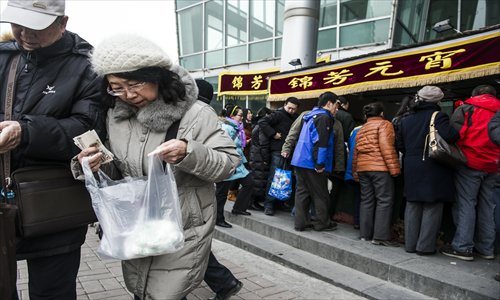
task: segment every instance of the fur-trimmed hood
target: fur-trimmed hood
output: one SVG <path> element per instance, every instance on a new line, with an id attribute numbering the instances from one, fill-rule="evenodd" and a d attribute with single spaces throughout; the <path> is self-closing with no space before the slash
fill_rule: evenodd
<path id="1" fill-rule="evenodd" d="M 194 80 L 186 69 L 178 65 L 174 65 L 169 70 L 179 75 L 179 76 L 186 89 L 186 96 L 175 104 L 170 103 L 166 103 L 163 99 L 159 98 L 148 105 L 140 109 L 116 98 L 116 101 L 114 111 L 114 118 L 118 120 L 124 120 L 136 116 L 139 122 L 148 129 L 159 132 L 165 131 L 176 121 L 180 120 L 187 111 L 197 100 L 198 92 L 198 88 Z"/>

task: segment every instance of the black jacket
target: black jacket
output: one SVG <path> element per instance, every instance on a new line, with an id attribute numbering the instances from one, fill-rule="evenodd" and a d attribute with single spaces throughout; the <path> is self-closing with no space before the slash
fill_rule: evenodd
<path id="1" fill-rule="evenodd" d="M 260 198 L 265 198 L 266 194 L 266 190 L 269 172 L 270 152 L 268 148 L 269 144 L 268 138 L 262 133 L 258 124 L 253 128 L 252 135 L 252 143 L 250 151 L 250 164 L 252 172 L 253 184 L 253 196 Z"/>
<path id="2" fill-rule="evenodd" d="M 291 115 L 284 110 L 284 108 L 279 108 L 274 112 L 260 119 L 258 123 L 260 126 L 262 133 L 266 135 L 270 142 L 270 151 L 276 151 L 281 152 L 282 148 L 291 126 L 297 116 L 297 114 Z M 278 140 L 274 139 L 274 136 L 278 131 L 281 135 L 281 139 Z"/>
<path id="3" fill-rule="evenodd" d="M 453 178 L 454 171 L 447 167 L 434 161 L 426 156 L 426 160 L 422 160 L 426 138 L 429 131 L 429 126 L 431 117 L 434 111 L 441 110 L 437 104 L 429 103 L 421 103 L 414 112 L 402 117 L 398 129 L 396 141 L 397 147 L 403 154 L 403 158 L 404 188 L 407 201 L 414 202 L 450 202 L 454 201 L 454 194 L 455 190 Z M 435 126 L 441 137 L 449 143 L 453 143 L 457 141 L 459 137 L 459 133 L 450 124 L 448 115 L 440 111 L 435 118 Z"/>
<path id="4" fill-rule="evenodd" d="M 488 131 L 490 139 L 496 144 L 500 146 L 500 109 L 499 112 L 498 110 L 494 116 L 493 116 L 488 125 Z"/>
<path id="5" fill-rule="evenodd" d="M 345 140 L 346 138 L 347 140 L 355 126 L 355 123 L 353 118 L 351 114 L 342 108 L 339 108 L 335 116 L 335 120 L 336 118 L 342 125 Z"/>
<path id="6" fill-rule="evenodd" d="M 20 145 L 12 151 L 12 171 L 20 167 L 57 162 L 69 164 L 70 159 L 79 152 L 72 139 L 90 129 L 95 129 L 103 139 L 105 135 L 105 109 L 100 100 L 100 80 L 92 70 L 89 59 L 92 46 L 77 35 L 66 31 L 60 39 L 48 47 L 28 52 L 20 49 L 15 41 L 0 42 L 0 119 L 4 121 L 4 98 L 10 61 L 16 54 L 21 53 L 21 57 L 16 75 L 16 88 L 14 98 L 12 119 L 21 123 L 22 137 Z M 18 258 L 22 258 L 63 253 L 79 248 L 84 241 L 87 227 L 29 240 L 20 240 L 18 244 Z"/>

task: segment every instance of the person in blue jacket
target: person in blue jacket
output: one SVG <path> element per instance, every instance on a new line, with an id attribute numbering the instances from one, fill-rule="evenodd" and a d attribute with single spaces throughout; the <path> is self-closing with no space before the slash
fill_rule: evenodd
<path id="1" fill-rule="evenodd" d="M 353 186 L 354 194 L 354 215 L 353 213 L 354 221 L 354 228 L 359 230 L 360 226 L 360 200 L 361 202 L 360 193 L 360 187 L 359 182 L 355 182 L 352 172 L 352 164 L 353 154 L 356 142 L 356 137 L 358 132 L 362 126 L 361 125 L 354 128 L 350 134 L 348 145 L 348 155 L 344 180 L 345 181 Z"/>
<path id="2" fill-rule="evenodd" d="M 334 118 L 339 106 L 337 95 L 331 92 L 326 92 L 320 95 L 317 107 L 303 117 L 303 125 L 294 152 L 291 163 L 295 168 L 297 181 L 295 199 L 295 230 L 302 231 L 307 228 L 312 228 L 317 231 L 330 231 L 336 229 L 332 225 L 328 213 L 328 204 L 329 196 L 327 182 L 327 174 L 331 173 L 333 168 L 334 140 L 333 128 Z M 310 201 L 313 201 L 316 211 L 316 219 L 311 223 L 309 213 Z"/>

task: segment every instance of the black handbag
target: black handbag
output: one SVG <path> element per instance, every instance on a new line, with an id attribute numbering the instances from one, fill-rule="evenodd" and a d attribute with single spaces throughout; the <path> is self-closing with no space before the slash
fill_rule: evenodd
<path id="1" fill-rule="evenodd" d="M 80 227 L 97 221 L 91 202 L 91 198 L 86 189 L 84 183 L 74 179 L 69 165 L 45 165 L 20 168 L 10 174 L 10 150 L 2 155 L 2 172 L 5 179 L 5 186 L 2 191 L 6 198 L 13 200 L 17 207 L 16 227 L 18 236 L 28 238 L 46 235 Z M 11 61 L 6 92 L 5 103 L 4 120 L 11 120 L 12 114 L 13 93 L 15 85 L 15 75 L 20 56 L 18 55 Z"/>
<path id="2" fill-rule="evenodd" d="M 18 207 L 18 212 L 17 225 L 18 235 L 26 238 L 46 235 L 80 227 L 96 222 L 98 221 L 93 210 L 90 196 L 83 182 L 75 180 L 68 166 L 62 165 L 49 165 L 45 166 L 37 166 L 21 168 L 14 171 L 11 175 L 11 182 L 12 190 L 15 195 L 15 202 Z"/>
<path id="3" fill-rule="evenodd" d="M 466 157 L 460 149 L 456 144 L 450 144 L 445 141 L 439 134 L 434 124 L 435 118 L 439 111 L 435 111 L 432 116 L 429 127 L 429 133 L 426 138 L 426 144 L 424 148 L 423 160 L 425 160 L 426 150 L 428 157 L 435 161 L 445 165 L 452 168 L 456 168 L 466 163 L 467 161 Z"/>

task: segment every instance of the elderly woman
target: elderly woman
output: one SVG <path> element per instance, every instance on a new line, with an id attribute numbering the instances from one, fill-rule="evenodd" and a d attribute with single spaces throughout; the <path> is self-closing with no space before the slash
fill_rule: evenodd
<path id="1" fill-rule="evenodd" d="M 397 242 L 391 240 L 390 224 L 394 199 L 394 185 L 392 177 L 400 175 L 400 167 L 398 157 L 395 148 L 395 133 L 392 123 L 384 119 L 383 106 L 379 101 L 364 106 L 363 110 L 367 121 L 357 133 L 352 162 L 352 172 L 354 179 L 360 183 L 361 198 L 360 209 L 360 231 L 362 240 L 371 240 L 372 244 L 388 246 L 399 246 Z"/>
<path id="2" fill-rule="evenodd" d="M 404 188 L 406 197 L 405 220 L 405 250 L 410 253 L 415 253 L 419 255 L 428 255 L 436 253 L 436 242 L 441 224 L 444 202 L 453 202 L 455 191 L 453 177 L 453 170 L 448 167 L 430 159 L 422 159 L 426 146 L 426 138 L 429 133 L 429 126 L 433 112 L 438 112 L 435 118 L 435 126 L 441 137 L 449 143 L 454 143 L 459 139 L 459 133 L 450 124 L 448 115 L 442 112 L 438 104 L 444 95 L 440 88 L 435 86 L 425 86 L 417 92 L 414 101 L 408 104 L 407 112 L 399 121 L 397 136 L 397 149 L 403 153 Z"/>
<path id="3" fill-rule="evenodd" d="M 172 63 L 169 57 L 156 45 L 150 41 L 136 35 L 117 35 L 102 42 L 95 50 L 92 60 L 93 69 L 103 78 L 102 89 L 106 99 L 112 103 L 107 115 L 108 143 L 115 157 L 112 164 L 103 165 L 103 172 L 135 177 L 148 175 L 147 154 L 155 150 L 164 161 L 172 165 L 180 200 L 185 240 L 184 246 L 180 251 L 170 254 L 122 261 L 123 274 L 127 288 L 139 299 L 182 299 L 202 281 L 207 266 L 215 220 L 215 194 L 214 183 L 225 179 L 233 173 L 240 160 L 234 144 L 219 126 L 217 115 L 209 105 L 197 100 L 198 90 L 194 80 L 185 69 Z M 93 171 L 99 170 L 101 153 L 92 147 L 83 150 L 78 156 L 80 163 L 84 156 L 90 156 L 89 163 Z M 167 130 L 178 125 L 174 138 L 165 142 Z"/>

